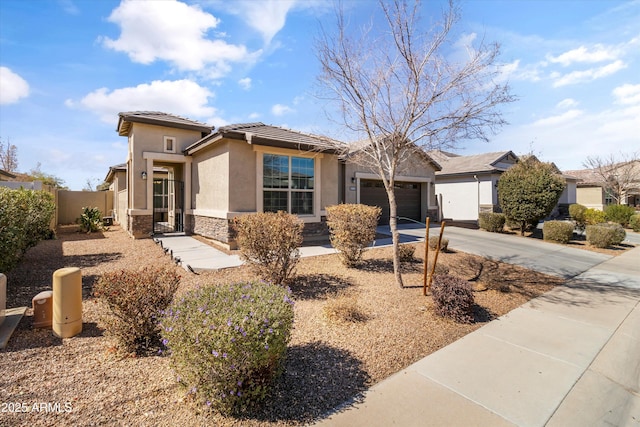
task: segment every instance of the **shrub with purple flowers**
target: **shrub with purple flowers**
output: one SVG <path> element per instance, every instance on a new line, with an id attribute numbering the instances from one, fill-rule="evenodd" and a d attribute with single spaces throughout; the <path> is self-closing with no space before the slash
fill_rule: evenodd
<path id="1" fill-rule="evenodd" d="M 290 298 L 290 291 L 284 287 L 264 282 L 241 282 L 228 285 L 202 287 L 191 292 L 173 303 L 165 312 L 161 323 L 163 342 L 169 350 L 172 365 L 182 385 L 202 403 L 223 414 L 238 414 L 257 406 L 266 396 L 272 384 L 282 371 L 294 317 L 293 302 Z"/>

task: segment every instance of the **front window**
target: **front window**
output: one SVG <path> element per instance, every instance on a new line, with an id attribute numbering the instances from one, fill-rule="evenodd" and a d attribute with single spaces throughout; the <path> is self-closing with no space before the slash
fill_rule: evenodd
<path id="1" fill-rule="evenodd" d="M 263 208 L 265 212 L 276 212 L 280 210 L 299 215 L 313 215 L 314 183 L 314 159 L 282 155 L 264 154 L 263 161 Z"/>

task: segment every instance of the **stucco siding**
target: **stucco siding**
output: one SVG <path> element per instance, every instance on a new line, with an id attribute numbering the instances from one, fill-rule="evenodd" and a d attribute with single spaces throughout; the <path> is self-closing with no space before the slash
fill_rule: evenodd
<path id="1" fill-rule="evenodd" d="M 197 153 L 193 158 L 192 167 L 192 208 L 201 211 L 210 211 L 229 212 L 229 151 L 228 142 L 223 141 Z"/>
<path id="2" fill-rule="evenodd" d="M 576 181 L 567 181 L 566 185 L 567 184 L 560 197 L 558 204 L 572 204 L 576 203 L 576 198 L 577 194 L 576 187 Z"/>
<path id="3" fill-rule="evenodd" d="M 583 205 L 587 207 L 596 209 L 603 210 L 604 204 L 604 193 L 600 187 L 578 187 L 576 191 L 576 202 Z"/>
<path id="4" fill-rule="evenodd" d="M 228 177 L 229 183 L 229 211 L 234 212 L 256 212 L 256 191 L 257 187 L 256 170 L 256 155 L 251 146 L 244 141 L 231 141 L 228 143 L 229 155 Z"/>
<path id="5" fill-rule="evenodd" d="M 324 155 L 321 160 L 321 204 L 320 208 L 322 212 L 329 206 L 334 205 L 339 203 L 339 195 L 340 175 L 339 170 L 340 166 L 337 156 L 333 155 Z"/>
<path id="6" fill-rule="evenodd" d="M 150 178 L 151 172 L 147 170 L 147 162 L 143 158 L 143 152 L 165 153 L 165 136 L 175 138 L 175 152 L 170 154 L 180 155 L 183 149 L 201 138 L 201 132 L 140 123 L 134 123 L 130 134 L 134 136 L 131 140 L 130 154 L 133 161 L 129 169 L 131 172 L 130 179 L 132 198 L 132 209 L 151 209 L 153 206 L 147 206 L 147 188 L 152 186 L 148 185 L 146 180 L 142 179 L 142 172 L 145 171 Z M 183 176 L 177 176 L 173 179 L 183 180 Z"/>

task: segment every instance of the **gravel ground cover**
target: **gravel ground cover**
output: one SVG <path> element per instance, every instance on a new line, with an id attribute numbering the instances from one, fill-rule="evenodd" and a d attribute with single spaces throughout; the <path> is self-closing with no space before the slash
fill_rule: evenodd
<path id="1" fill-rule="evenodd" d="M 28 310 L 6 348 L 0 351 L 0 411 L 0 425 L 59 426 L 124 425 L 148 426 L 197 425 L 285 426 L 306 424 L 345 402 L 355 402 L 362 391 L 412 363 L 460 338 L 497 317 L 562 283 L 561 279 L 454 251 L 440 254 L 437 265 L 448 267 L 452 274 L 473 280 L 476 291 L 475 323 L 459 324 L 436 316 L 433 312 L 431 299 L 422 295 L 423 244 L 415 244 L 417 261 L 403 264 L 405 288 L 401 289 L 394 284 L 390 247 L 367 251 L 362 266 L 350 269 L 343 267 L 336 254 L 302 259 L 291 287 L 295 301 L 295 323 L 284 372 L 261 411 L 241 418 L 225 418 L 204 410 L 195 404 L 176 383 L 168 357 L 159 356 L 120 358 L 105 335 L 100 321 L 105 309 L 92 296 L 92 285 L 104 272 L 150 265 L 164 265 L 177 269 L 182 277 L 179 294 L 194 287 L 256 278 L 246 267 L 192 274 L 176 266 L 151 239 L 133 240 L 116 225 L 108 231 L 89 234 L 78 233 L 76 227 L 60 227 L 57 240 L 44 241 L 29 251 L 18 267 L 8 274 L 7 307 L 31 306 L 31 300 L 39 291 L 50 289 L 52 273 L 59 268 L 73 266 L 81 268 L 83 276 L 83 332 L 77 337 L 65 339 L 55 338 L 50 329 L 32 329 L 32 309 Z M 358 314 L 344 321 L 327 314 L 340 302 L 345 302 L 349 312 Z"/>

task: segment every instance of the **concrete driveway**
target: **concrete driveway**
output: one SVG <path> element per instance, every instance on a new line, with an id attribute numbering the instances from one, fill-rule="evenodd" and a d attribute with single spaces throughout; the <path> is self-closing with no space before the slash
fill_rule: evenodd
<path id="1" fill-rule="evenodd" d="M 492 233 L 481 230 L 477 230 L 445 226 L 444 237 L 449 239 L 449 248 L 455 250 L 478 255 L 491 259 L 524 266 L 533 270 L 566 278 L 571 278 L 613 257 L 584 250 L 565 245 L 551 243 L 531 238 L 526 238 L 510 234 Z M 425 227 L 416 225 L 400 225 L 400 232 L 403 242 L 424 240 L 425 235 Z M 430 231 L 430 236 L 439 235 L 439 227 L 432 227 Z M 390 233 L 389 226 L 378 228 L 381 233 Z"/>

